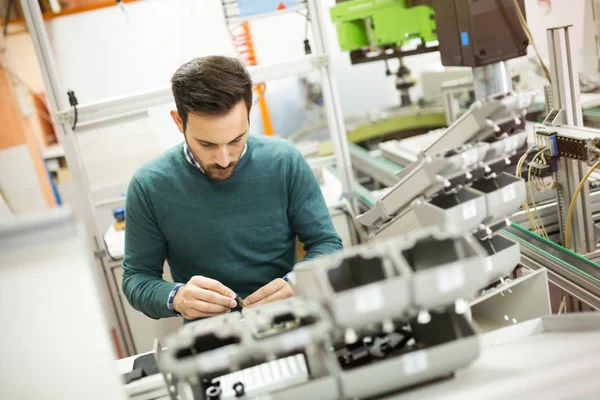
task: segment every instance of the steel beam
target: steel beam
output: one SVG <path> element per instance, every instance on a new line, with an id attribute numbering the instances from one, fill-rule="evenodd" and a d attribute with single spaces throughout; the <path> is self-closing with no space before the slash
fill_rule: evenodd
<path id="1" fill-rule="evenodd" d="M 573 64 L 571 55 L 570 26 L 547 29 L 547 33 L 551 74 L 552 72 L 552 104 L 554 109 L 563 111 L 566 124 L 574 126 L 583 126 L 583 121 L 577 67 Z M 573 214 L 569 247 L 580 254 L 589 253 L 595 250 L 596 244 L 592 219 L 589 184 L 586 182 L 577 200 Z M 567 159 L 563 157 L 559 162 L 557 198 L 559 223 L 561 228 L 561 239 L 565 244 L 565 236 L 567 212 L 571 200 L 581 179 L 587 170 L 587 166 L 584 162 Z"/>

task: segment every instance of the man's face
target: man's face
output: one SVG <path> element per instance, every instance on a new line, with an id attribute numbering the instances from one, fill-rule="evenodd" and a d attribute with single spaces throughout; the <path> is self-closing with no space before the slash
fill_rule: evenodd
<path id="1" fill-rule="evenodd" d="M 195 159 L 201 166 L 209 178 L 216 180 L 226 180 L 232 176 L 247 141 L 249 128 L 248 113 L 245 103 L 241 100 L 227 115 L 218 117 L 189 113 L 185 133 L 181 119 L 177 111 L 171 111 L 171 115 L 180 130 L 184 135 L 186 141 Z"/>

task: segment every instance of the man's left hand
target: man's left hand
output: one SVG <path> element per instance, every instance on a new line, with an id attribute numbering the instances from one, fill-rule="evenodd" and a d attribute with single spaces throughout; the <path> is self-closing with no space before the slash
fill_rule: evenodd
<path id="1" fill-rule="evenodd" d="M 259 289 L 244 300 L 245 307 L 251 307 L 294 296 L 294 291 L 290 283 L 281 278 L 277 278 Z"/>

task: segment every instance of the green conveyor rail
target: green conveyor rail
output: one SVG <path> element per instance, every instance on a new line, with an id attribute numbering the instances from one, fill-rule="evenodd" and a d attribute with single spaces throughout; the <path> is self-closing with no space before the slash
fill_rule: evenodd
<path id="1" fill-rule="evenodd" d="M 374 207 L 375 204 L 369 190 L 363 186 L 357 183 L 356 182 L 354 186 L 353 195 L 357 198 L 364 204 L 370 207 Z M 334 176 L 339 177 L 338 173 L 336 168 L 327 168 Z"/>
<path id="2" fill-rule="evenodd" d="M 411 114 L 392 116 L 387 119 L 378 121 L 373 123 L 365 123 L 347 132 L 347 141 L 350 143 L 358 143 L 373 139 L 398 132 L 407 131 L 417 129 L 434 129 L 447 126 L 445 114 L 443 112 L 427 111 L 422 111 Z M 319 144 L 319 152 L 321 156 L 325 156 L 333 154 L 333 147 L 331 141 L 324 141 Z"/>
<path id="3" fill-rule="evenodd" d="M 581 256 L 524 228 L 518 224 L 512 223 L 510 227 L 505 228 L 503 232 L 506 236 L 531 249 L 542 254 L 565 267 L 592 280 L 600 285 L 600 265 L 597 264 Z"/>
<path id="4" fill-rule="evenodd" d="M 372 164 L 377 165 L 381 169 L 393 174 L 403 169 L 403 167 L 389 160 L 382 156 L 378 156 L 374 157 L 370 155 L 368 151 L 362 147 L 353 143 L 348 144 L 351 157 L 357 157 L 362 159 Z"/>

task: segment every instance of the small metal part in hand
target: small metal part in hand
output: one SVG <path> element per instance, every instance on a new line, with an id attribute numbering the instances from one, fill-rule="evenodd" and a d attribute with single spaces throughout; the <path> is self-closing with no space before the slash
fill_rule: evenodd
<path id="1" fill-rule="evenodd" d="M 239 307 L 244 308 L 245 306 L 244 301 L 238 294 L 236 297 L 236 301 Z"/>

